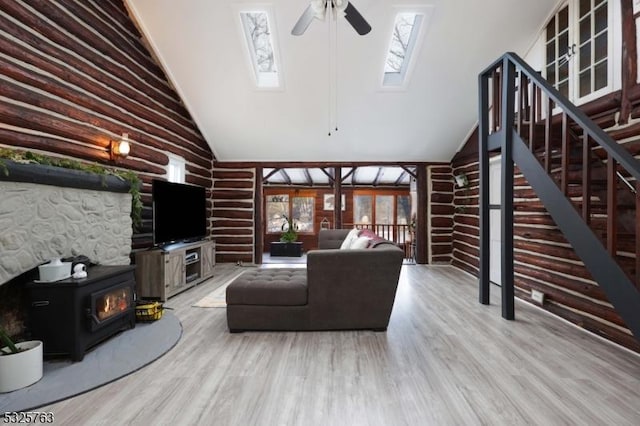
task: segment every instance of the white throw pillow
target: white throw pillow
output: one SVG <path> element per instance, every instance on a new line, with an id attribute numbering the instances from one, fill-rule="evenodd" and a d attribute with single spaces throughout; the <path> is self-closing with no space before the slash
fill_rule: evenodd
<path id="1" fill-rule="evenodd" d="M 347 235 L 343 241 L 340 247 L 340 249 L 349 249 L 354 241 L 358 238 L 359 230 L 355 228 L 354 227 Z"/>
<path id="2" fill-rule="evenodd" d="M 369 244 L 370 240 L 371 239 L 365 236 L 361 236 L 363 237 L 359 237 L 354 240 L 349 248 L 350 249 L 366 249 Z"/>

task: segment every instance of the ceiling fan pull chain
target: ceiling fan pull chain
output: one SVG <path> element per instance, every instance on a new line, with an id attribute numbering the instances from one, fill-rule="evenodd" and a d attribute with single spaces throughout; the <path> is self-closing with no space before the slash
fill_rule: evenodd
<path id="1" fill-rule="evenodd" d="M 338 132 L 338 74 L 337 66 L 338 56 L 338 35 L 337 12 L 335 16 L 334 27 L 334 41 L 335 45 L 334 52 L 334 61 L 333 65 L 334 69 L 334 103 L 334 117 L 335 131 Z"/>
<path id="2" fill-rule="evenodd" d="M 326 5 L 329 17 L 328 22 L 329 29 L 328 30 L 328 48 L 329 52 L 328 71 L 328 80 L 329 85 L 328 96 L 328 136 L 331 136 L 332 120 L 332 94 L 333 90 L 332 73 L 332 64 L 333 58 L 332 39 L 331 27 L 333 22 L 332 15 L 332 1 L 327 1 Z"/>
<path id="3" fill-rule="evenodd" d="M 329 29 L 328 34 L 328 48 L 329 52 L 328 69 L 327 68 L 328 74 L 328 80 L 329 85 L 328 96 L 328 136 L 331 136 L 331 59 L 332 61 L 331 54 L 331 33 Z M 327 11 L 329 12 L 329 17 L 328 24 L 330 29 L 331 21 L 331 3 L 329 0 L 326 4 Z"/>

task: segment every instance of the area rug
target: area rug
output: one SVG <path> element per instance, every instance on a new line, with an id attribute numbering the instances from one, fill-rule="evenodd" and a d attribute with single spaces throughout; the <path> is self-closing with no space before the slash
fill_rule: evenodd
<path id="1" fill-rule="evenodd" d="M 182 335 L 182 325 L 176 316 L 166 311 L 159 321 L 147 323 L 137 323 L 135 328 L 120 333 L 91 349 L 85 355 L 82 361 L 74 363 L 67 359 L 53 360 L 45 360 L 43 368 L 44 374 L 41 380 L 30 386 L 13 392 L 0 394 L 0 412 L 27 411 L 81 394 L 116 380 L 138 370 L 154 361 L 166 353 L 177 344 Z"/>
<path id="2" fill-rule="evenodd" d="M 243 270 L 236 273 L 230 278 L 225 282 L 209 294 L 191 306 L 193 307 L 210 308 L 226 308 L 226 289 L 231 282 L 232 282 L 245 271 Z"/>

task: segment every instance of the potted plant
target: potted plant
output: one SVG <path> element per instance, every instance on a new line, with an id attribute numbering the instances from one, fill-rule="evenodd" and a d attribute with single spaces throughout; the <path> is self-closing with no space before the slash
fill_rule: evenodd
<path id="1" fill-rule="evenodd" d="M 297 230 L 300 228 L 294 222 L 294 220 L 284 215 L 285 222 L 282 226 L 281 229 L 283 232 L 280 237 L 280 241 L 288 243 L 295 242 L 298 237 Z"/>
<path id="2" fill-rule="evenodd" d="M 43 350 L 41 341 L 27 341 L 18 343 L 14 343 L 2 326 L 0 326 L 0 393 L 10 392 L 30 385 L 41 379 L 43 374 Z"/>
<path id="3" fill-rule="evenodd" d="M 299 226 L 295 222 L 295 221 L 285 215 L 283 216 L 284 222 L 281 228 L 282 232 L 279 242 L 271 243 L 271 256 L 275 256 L 298 257 L 302 256 L 302 243 L 297 242 Z"/>

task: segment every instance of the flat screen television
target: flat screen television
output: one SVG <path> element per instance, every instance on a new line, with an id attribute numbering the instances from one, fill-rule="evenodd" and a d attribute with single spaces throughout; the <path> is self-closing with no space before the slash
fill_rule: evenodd
<path id="1" fill-rule="evenodd" d="M 207 228 L 206 219 L 206 192 L 203 187 L 192 185 L 175 183 L 153 179 L 152 185 L 153 219 L 153 243 L 160 246 L 178 242 L 196 241 L 205 237 Z"/>

